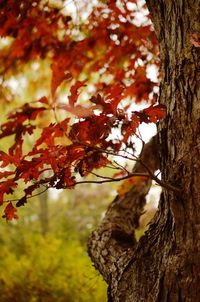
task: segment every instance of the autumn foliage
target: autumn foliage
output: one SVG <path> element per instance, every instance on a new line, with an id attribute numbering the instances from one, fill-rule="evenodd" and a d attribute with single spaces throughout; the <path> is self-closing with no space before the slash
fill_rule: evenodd
<path id="1" fill-rule="evenodd" d="M 96 169 L 108 166 L 116 173 L 116 169 L 121 171 L 120 179 L 134 176 L 114 160 L 116 156 L 128 157 L 135 161 L 133 137 L 141 123 L 156 123 L 165 116 L 165 107 L 157 103 L 157 82 L 151 80 L 148 71 L 151 66 L 158 67 L 158 50 L 156 38 L 145 7 L 139 7 L 136 0 L 106 1 L 101 1 L 91 9 L 90 13 L 86 20 L 78 22 L 66 12 L 64 2 L 62 7 L 57 7 L 54 2 L 38 0 L 31 1 L 19 0 L 0 1 L 0 32 L 1 40 L 8 40 L 8 46 L 2 49 L 0 55 L 1 72 L 2 82 L 7 75 L 36 60 L 48 60 L 51 67 L 51 86 L 48 94 L 30 102 L 25 100 L 23 104 L 8 114 L 7 119 L 1 124 L 0 135 L 1 142 L 6 138 L 11 136 L 10 145 L 7 151 L 0 150 L 0 161 L 1 165 L 0 176 L 0 204 L 4 206 L 4 217 L 8 220 L 17 217 L 16 208 L 25 204 L 30 197 L 51 187 L 59 189 L 68 188 L 73 188 L 79 183 L 86 182 L 85 177 L 91 173 L 97 176 L 97 182 L 112 181 L 110 177 L 97 175 Z M 24 187 L 21 197 L 13 200 L 12 196 L 22 182 Z M 53 115 L 53 119 L 46 125 L 41 122 L 43 117 Z M 143 15 L 143 24 L 139 26 L 137 22 L 138 11 Z M 144 109 L 134 110 L 134 103 L 142 103 Z M 28 150 L 24 147 L 27 141 L 31 141 L 31 146 Z M 86 94 L 86 101 L 83 101 L 83 94 Z"/>

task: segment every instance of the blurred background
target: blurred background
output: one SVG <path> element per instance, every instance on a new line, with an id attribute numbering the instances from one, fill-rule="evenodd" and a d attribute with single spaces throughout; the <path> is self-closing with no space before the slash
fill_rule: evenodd
<path id="1" fill-rule="evenodd" d="M 87 253 L 87 244 L 88 236 L 101 220 L 109 203 L 113 200 L 116 195 L 119 184 L 105 184 L 100 186 L 95 184 L 88 184 L 77 187 L 76 190 L 50 190 L 29 200 L 29 204 L 20 208 L 20 219 L 8 223 L 4 220 L 0 219 L 0 288 L 1 302 L 99 302 L 107 302 L 107 286 L 98 271 L 95 270 Z M 156 210 L 155 197 L 158 193 L 158 189 L 155 185 L 149 195 L 145 214 L 141 218 L 141 223 L 140 228 L 135 232 L 138 240 L 144 232 L 147 224 L 154 214 Z"/>
<path id="2" fill-rule="evenodd" d="M 99 188 L 93 185 L 87 186 L 83 185 L 76 190 L 68 191 L 56 192 L 52 190 L 30 200 L 29 205 L 21 209 L 20 214 L 20 219 L 13 222 L 0 221 L 0 240 L 1 244 L 0 253 L 0 302 L 29 302 L 38 301 L 44 302 L 62 301 L 73 302 L 106 301 L 106 285 L 98 272 L 94 269 L 90 260 L 87 254 L 87 239 L 89 234 L 97 224 L 103 213 L 108 203 L 113 197 L 109 186 L 104 185 L 101 189 L 99 195 Z"/>

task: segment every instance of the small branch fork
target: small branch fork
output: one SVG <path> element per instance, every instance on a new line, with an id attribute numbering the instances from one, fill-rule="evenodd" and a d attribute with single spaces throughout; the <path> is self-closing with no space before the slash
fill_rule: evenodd
<path id="1" fill-rule="evenodd" d="M 106 177 L 98 175 L 99 174 L 92 173 L 90 174 L 96 175 L 94 176 L 104 179 L 99 181 L 91 180 L 78 181 L 74 184 L 76 185 L 81 184 L 92 183 L 101 184 L 111 182 L 116 182 L 120 181 L 136 176 L 142 176 L 149 177 L 157 183 L 157 184 L 166 189 L 172 191 L 176 193 L 180 193 L 182 191 L 181 189 L 163 181 L 158 178 L 151 170 L 145 162 L 142 157 L 137 157 L 133 154 L 132 157 L 126 155 L 118 154 L 113 153 L 115 152 L 104 150 L 101 148 L 96 146 L 92 146 L 89 144 L 83 143 L 79 141 L 76 142 L 99 151 L 100 152 L 105 154 L 123 158 L 127 160 L 138 162 L 147 171 L 142 173 L 138 172 L 133 172 L 131 173 L 126 170 L 127 175 L 122 177 L 116 178 Z M 144 143 L 142 149 L 141 154 L 144 148 Z M 122 149 L 121 152 L 125 152 Z"/>
<path id="2" fill-rule="evenodd" d="M 96 175 L 98 174 L 90 173 L 93 174 L 97 177 L 102 178 L 104 179 L 97 181 L 98 180 L 90 180 L 78 181 L 73 185 L 71 187 L 81 184 L 93 183 L 98 184 L 108 183 L 113 182 L 117 182 L 128 179 L 135 176 L 140 176 L 149 177 L 162 187 L 166 189 L 174 192 L 178 193 L 182 192 L 180 191 L 182 190 L 168 183 L 161 181 L 157 176 L 153 174 L 149 168 L 143 163 L 140 160 L 140 162 L 145 168 L 148 172 L 149 173 L 130 173 L 127 175 L 123 177 L 117 178 L 109 178 L 105 179 L 107 177 L 100 176 Z M 68 188 L 71 186 L 69 186 L 65 187 Z"/>
<path id="3" fill-rule="evenodd" d="M 179 188 L 172 185 L 168 183 L 164 182 L 161 180 L 153 173 L 152 172 L 146 164 L 142 161 L 140 161 L 141 165 L 147 170 L 148 174 L 152 180 L 153 180 L 162 187 L 170 191 L 176 192 L 177 193 L 181 193 L 182 190 Z"/>

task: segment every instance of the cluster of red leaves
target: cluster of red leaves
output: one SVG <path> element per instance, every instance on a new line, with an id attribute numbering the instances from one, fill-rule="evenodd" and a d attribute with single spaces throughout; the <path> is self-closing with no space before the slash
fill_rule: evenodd
<path id="1" fill-rule="evenodd" d="M 28 1 L 20 0 L 19 1 L 11 0 L 6 1 L 2 0 L 0 3 L 0 37 L 9 37 L 13 39 L 11 46 L 8 50 L 8 53 L 2 53 L 1 60 L 5 60 L 3 65 L 5 72 L 12 65 L 19 61 L 27 62 L 32 59 L 40 57 L 44 58 L 49 52 L 54 50 L 61 45 L 62 47 L 65 42 L 65 36 L 61 38 L 59 37 L 59 33 L 63 28 L 67 29 L 70 18 L 62 15 L 60 11 L 55 8 L 49 7 L 46 2 L 43 5 L 41 0 Z"/>
<path id="2" fill-rule="evenodd" d="M 0 204 L 4 204 L 5 195 L 12 195 L 22 180 L 25 185 L 24 194 L 16 203 L 17 207 L 24 205 L 31 196 L 40 188 L 47 189 L 51 187 L 59 189 L 66 188 L 73 188 L 81 177 L 86 176 L 94 170 L 109 164 L 111 159 L 107 154 L 116 154 L 125 147 L 141 123 L 156 123 L 165 116 L 165 108 L 161 105 L 154 105 L 155 99 L 152 92 L 155 85 L 147 76 L 146 67 L 151 64 L 158 65 L 157 56 L 157 45 L 155 35 L 149 23 L 139 27 L 134 24 L 134 12 L 129 9 L 125 0 L 121 0 L 121 7 L 113 0 L 107 1 L 107 4 L 100 3 L 93 11 L 86 22 L 79 27 L 83 37 L 80 41 L 73 40 L 70 29 L 72 25 L 71 18 L 62 14 L 62 11 L 51 7 L 39 0 L 29 1 L 22 0 L 18 1 L 11 0 L 7 1 L 0 1 L 0 37 L 11 37 L 13 41 L 7 53 L 0 56 L 1 63 L 6 60 L 2 73 L 12 68 L 14 63 L 22 64 L 37 58 L 51 58 L 52 79 L 51 86 L 51 93 L 52 99 L 56 98 L 57 88 L 66 80 L 71 83 L 70 94 L 66 103 L 52 103 L 46 96 L 36 102 L 28 103 L 10 113 L 6 122 L 1 126 L 0 139 L 10 136 L 14 136 L 14 142 L 7 152 L 0 151 L 1 173 L 0 192 Z M 41 134 L 33 144 L 32 150 L 25 154 L 23 147 L 25 138 L 35 133 L 38 128 L 37 121 L 45 111 L 55 111 L 56 107 L 65 111 L 65 118 L 61 121 L 56 120 L 47 127 L 40 129 Z M 92 73 L 99 73 L 99 80 L 95 82 L 95 94 L 89 98 L 89 108 L 79 104 L 80 91 L 90 82 Z M 133 101 L 138 102 L 147 101 L 151 102 L 150 106 L 144 110 L 131 112 L 127 111 Z M 10 200 L 4 211 L 4 216 L 7 220 L 17 218 L 16 209 Z M 85 71 L 86 78 L 83 82 L 79 80 L 81 72 Z M 118 129 L 118 138 L 113 139 L 113 129 Z M 75 121 L 70 119 L 69 111 L 76 116 Z M 124 99 L 132 101 L 123 106 Z M 111 76 L 109 83 L 103 79 Z M 128 0 L 134 4 L 135 0 Z"/>

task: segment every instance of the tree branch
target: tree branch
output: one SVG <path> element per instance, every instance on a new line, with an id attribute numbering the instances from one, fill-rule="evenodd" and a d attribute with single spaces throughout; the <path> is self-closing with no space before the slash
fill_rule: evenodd
<path id="1" fill-rule="evenodd" d="M 132 157 L 126 156 L 128 155 L 117 154 L 112 151 L 108 151 L 96 146 L 91 146 L 90 144 L 84 143 L 77 141 L 78 143 L 91 148 L 105 154 L 123 158 L 132 161 L 136 162 L 135 169 L 134 169 L 133 173 L 128 172 L 126 169 L 119 164 L 118 165 L 127 172 L 127 175 L 123 177 L 117 178 L 108 177 L 104 177 L 97 175 L 95 176 L 102 178 L 106 179 L 107 180 L 97 181 L 94 180 L 90 181 L 85 180 L 83 181 L 78 181 L 74 184 L 72 186 L 74 186 L 78 184 L 93 183 L 100 184 L 108 182 L 114 182 L 124 180 L 128 178 L 130 178 L 134 176 L 147 176 L 149 177 L 162 187 L 166 189 L 177 193 L 181 193 L 181 188 L 176 187 L 159 179 L 151 170 L 151 169 L 146 162 L 150 162 L 145 159 L 150 155 L 145 153 L 147 151 L 143 152 L 144 147 L 147 146 L 142 140 L 143 144 L 143 145 L 140 157 L 138 157 L 134 154 L 130 154 Z M 140 172 L 135 172 L 135 170 L 139 166 L 141 170 L 141 166 L 145 167 L 144 168 L 142 173 Z M 123 150 L 119 150 L 122 152 L 125 152 L 129 154 L 128 152 Z M 90 173 L 95 175 L 95 173 Z M 69 186 L 65 188 L 69 188 L 70 186 Z"/>
<path id="2" fill-rule="evenodd" d="M 135 230 L 139 225 L 139 219 L 143 211 L 146 201 L 145 197 L 151 187 L 152 179 L 149 177 L 139 185 L 134 187 L 123 196 L 117 196 L 111 204 L 108 209 L 103 220 L 97 230 L 92 233 L 88 243 L 88 248 L 89 254 L 95 266 L 103 276 L 106 281 L 112 289 L 112 292 L 119 280 L 126 263 L 132 258 L 136 245 Z M 132 173 L 146 173 L 146 166 L 148 166 L 149 171 L 153 174 L 159 167 L 158 149 L 157 142 L 157 138 L 156 136 L 151 139 L 151 141 L 145 145 L 140 156 L 140 160 L 136 162 Z M 145 163 L 145 165 L 140 163 Z"/>

